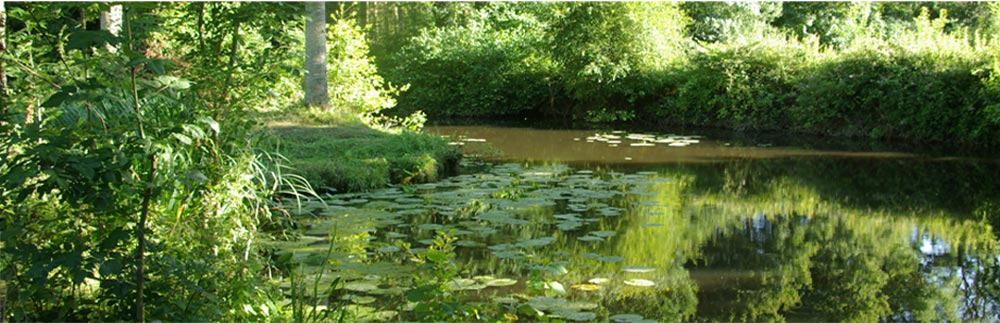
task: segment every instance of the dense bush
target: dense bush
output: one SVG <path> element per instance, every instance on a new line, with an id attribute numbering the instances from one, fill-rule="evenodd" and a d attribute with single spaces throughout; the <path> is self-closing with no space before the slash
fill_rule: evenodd
<path id="1" fill-rule="evenodd" d="M 554 4 L 457 6 L 466 18 L 462 23 L 429 25 L 381 63 L 391 70 L 389 80 L 412 87 L 398 99 L 404 111 L 423 109 L 430 116 L 500 116 L 509 115 L 570 118 L 595 122 L 637 121 L 658 124 L 680 124 L 746 129 L 780 129 L 838 135 L 977 143 L 983 145 L 1000 145 L 997 135 L 996 38 L 992 33 L 1000 24 L 1000 6 L 993 4 L 904 3 L 784 4 L 707 4 L 566 3 Z"/>
<path id="2" fill-rule="evenodd" d="M 673 71 L 677 88 L 674 95 L 664 100 L 652 110 L 656 117 L 675 123 L 706 124 L 742 129 L 774 129 L 788 126 L 789 110 L 794 103 L 796 86 L 802 70 L 815 54 L 802 46 L 787 45 L 783 40 L 773 40 L 769 42 L 745 46 L 712 46 L 692 55 L 689 65 L 685 68 Z"/>
<path id="3" fill-rule="evenodd" d="M 399 99 L 400 112 L 423 111 L 433 116 L 511 115 L 542 107 L 552 99 L 551 76 L 552 63 L 538 52 L 542 40 L 538 23 L 521 13 L 504 11 L 507 6 L 502 4 L 489 4 L 497 7 L 497 14 L 488 20 L 480 18 L 467 25 L 429 28 L 424 30 L 390 59 L 397 65 L 387 71 L 387 78 L 396 84 L 409 84 L 409 90 L 400 94 Z"/>

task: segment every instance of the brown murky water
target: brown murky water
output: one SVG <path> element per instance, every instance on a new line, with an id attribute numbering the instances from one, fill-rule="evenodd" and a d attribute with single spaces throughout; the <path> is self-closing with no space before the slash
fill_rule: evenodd
<path id="1" fill-rule="evenodd" d="M 629 139 L 629 134 L 619 131 L 561 130 L 480 126 L 439 126 L 426 128 L 426 132 L 449 136 L 458 144 L 465 146 L 468 153 L 490 153 L 494 149 L 501 151 L 502 155 L 490 157 L 500 160 L 512 160 L 578 163 L 647 164 L 715 162 L 734 159 L 759 159 L 799 157 L 852 158 L 897 158 L 918 157 L 911 153 L 870 151 L 824 150 L 809 149 L 789 146 L 777 146 L 769 142 L 762 142 L 752 145 L 734 144 L 734 140 L 717 139 L 696 134 L 652 134 L 648 133 L 632 134 L 634 139 Z M 683 146 L 672 146 L 668 143 L 657 143 L 652 140 L 642 140 L 642 134 L 656 138 L 689 137 L 699 142 Z M 605 140 L 590 139 L 601 135 L 619 137 Z"/>

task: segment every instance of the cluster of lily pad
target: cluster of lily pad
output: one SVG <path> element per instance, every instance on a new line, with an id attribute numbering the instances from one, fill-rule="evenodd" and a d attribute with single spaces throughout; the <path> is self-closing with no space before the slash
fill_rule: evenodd
<path id="1" fill-rule="evenodd" d="M 526 271 L 542 259 L 562 266 L 578 261 L 595 261 L 613 266 L 626 273 L 648 273 L 657 268 L 624 265 L 626 259 L 618 255 L 587 252 L 569 254 L 552 244 L 581 243 L 587 245 L 611 241 L 619 232 L 602 227 L 602 223 L 635 209 L 652 206 L 656 203 L 638 197 L 652 197 L 651 186 L 668 179 L 659 178 L 655 172 L 624 173 L 608 171 L 597 173 L 587 170 L 577 171 L 565 165 L 525 165 L 512 163 L 493 166 L 485 172 L 455 176 L 436 183 L 393 187 L 372 192 L 331 195 L 322 200 L 305 201 L 297 214 L 305 227 L 302 240 L 280 244 L 279 250 L 295 253 L 295 259 L 309 259 L 332 242 L 341 252 L 332 260 L 334 275 L 344 279 L 342 300 L 352 303 L 354 311 L 369 313 L 368 320 L 383 320 L 412 308 L 412 304 L 402 304 L 395 308 L 377 308 L 378 301 L 403 294 L 412 284 L 407 277 L 415 274 L 412 264 L 415 255 L 426 249 L 436 232 L 448 232 L 455 237 L 461 261 L 500 264 L 529 264 L 520 269 L 483 268 L 493 272 L 469 272 L 446 283 L 449 290 L 479 293 L 500 302 L 520 302 L 547 316 L 572 321 L 590 321 L 598 318 L 597 308 L 600 297 L 582 295 L 600 291 L 614 281 L 622 288 L 646 288 L 656 286 L 653 281 L 642 279 L 614 279 L 595 277 L 572 284 L 569 293 L 554 278 L 545 287 L 561 290 L 553 295 L 525 295 Z M 618 314 L 601 319 L 622 322 L 644 321 L 641 317 Z M 577 301 L 559 297 L 581 298 Z"/>
<path id="2" fill-rule="evenodd" d="M 618 130 L 608 133 L 597 133 L 582 139 L 589 143 L 605 143 L 612 147 L 617 147 L 625 142 L 631 147 L 652 147 L 658 144 L 673 147 L 682 147 L 699 143 L 701 136 L 686 136 L 670 134 L 657 136 L 658 135 L 635 133 L 627 133 Z M 574 138 L 574 141 L 581 141 L 581 138 Z"/>

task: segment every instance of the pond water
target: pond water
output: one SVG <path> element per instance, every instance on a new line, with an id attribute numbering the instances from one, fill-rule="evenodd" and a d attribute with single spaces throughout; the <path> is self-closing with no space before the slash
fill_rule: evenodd
<path id="1" fill-rule="evenodd" d="M 333 264 L 321 280 L 342 279 L 335 292 L 366 320 L 398 320 L 420 305 L 406 300 L 433 272 L 420 268 L 429 248 L 440 249 L 439 232 L 446 232 L 457 268 L 444 285 L 464 302 L 493 302 L 526 320 L 525 304 L 538 315 L 570 321 L 664 322 L 677 321 L 863 321 L 992 320 L 1000 317 L 1000 248 L 992 228 L 1000 224 L 1000 163 L 997 159 L 956 157 L 947 154 L 873 150 L 837 143 L 704 132 L 678 133 L 445 126 L 427 129 L 448 136 L 467 153 L 480 155 L 483 161 L 466 162 L 464 173 L 436 183 L 400 186 L 368 193 L 329 195 L 322 201 L 303 201 L 297 214 L 305 218 L 302 238 L 278 246 L 307 265 Z M 332 243 L 334 254 L 324 257 Z"/>

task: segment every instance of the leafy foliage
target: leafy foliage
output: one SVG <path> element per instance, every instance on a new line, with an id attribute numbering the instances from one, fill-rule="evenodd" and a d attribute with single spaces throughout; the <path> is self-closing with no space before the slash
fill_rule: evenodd
<path id="1" fill-rule="evenodd" d="M 191 48 L 185 60 L 165 59 L 157 53 L 166 34 L 151 27 L 187 8 L 171 4 L 138 4 L 125 6 L 125 24 L 122 35 L 85 30 L 86 18 L 107 7 L 89 4 L 24 4 L 12 8 L 13 36 L 27 45 L 10 54 L 11 60 L 21 62 L 11 73 L 23 77 L 13 84 L 12 108 L 2 116 L 4 139 L 0 146 L 6 155 L 0 164 L 2 239 L 8 318 L 19 321 L 86 321 L 140 320 L 144 317 L 172 320 L 262 320 L 279 311 L 270 287 L 256 276 L 264 264 L 254 241 L 261 238 L 257 226 L 271 218 L 267 196 L 285 180 L 271 174 L 268 158 L 254 148 L 257 137 L 246 115 L 247 101 L 234 100 L 262 79 L 236 76 L 242 65 L 235 60 L 212 64 L 203 55 L 213 46 L 219 47 L 227 36 L 239 35 L 237 25 L 228 31 L 212 30 L 194 39 L 204 42 L 203 53 Z M 234 15 L 255 13 L 209 3 L 210 8 Z M 232 54 L 242 52 L 239 39 L 231 39 Z M 192 26 L 178 24 L 180 34 Z M 206 104 L 203 96 L 221 99 Z M 187 76 L 205 76 L 192 82 Z M 184 65 L 197 60 L 195 67 Z"/>

